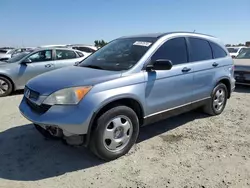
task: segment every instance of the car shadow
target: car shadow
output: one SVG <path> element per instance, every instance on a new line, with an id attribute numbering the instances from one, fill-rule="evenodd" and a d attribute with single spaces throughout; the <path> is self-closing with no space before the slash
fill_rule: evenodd
<path id="1" fill-rule="evenodd" d="M 105 162 L 94 156 L 88 149 L 81 147 L 73 147 L 65 145 L 58 141 L 47 140 L 38 133 L 32 124 L 26 124 L 28 125 L 17 126 L 4 131 L 0 133 L 0 178 L 11 180 L 26 181 L 34 181 L 59 176 L 66 173 L 89 168 L 103 164 Z M 189 113 L 174 117 L 164 121 L 150 125 L 142 127 L 140 133 L 137 143 L 138 143 L 156 136 L 180 126 L 188 122 L 198 118 L 205 118 L 206 116 L 197 112 L 191 112 Z"/>
<path id="2" fill-rule="evenodd" d="M 14 91 L 11 95 L 12 96 L 19 95 L 23 95 L 24 94 L 24 90 L 16 90 L 18 91 Z"/>
<path id="3" fill-rule="evenodd" d="M 152 138 L 161 134 L 167 132 L 185 124 L 192 121 L 196 119 L 201 119 L 209 117 L 207 116 L 209 115 L 199 112 L 199 110 L 195 110 L 187 113 L 186 113 L 173 117 L 167 119 L 153 124 L 147 125 L 141 128 L 140 130 L 140 134 L 138 138 L 137 143 L 139 143 L 151 138 Z"/>
<path id="4" fill-rule="evenodd" d="M 233 92 L 242 93 L 250 93 L 250 86 L 238 85 L 235 87 L 235 91 Z"/>

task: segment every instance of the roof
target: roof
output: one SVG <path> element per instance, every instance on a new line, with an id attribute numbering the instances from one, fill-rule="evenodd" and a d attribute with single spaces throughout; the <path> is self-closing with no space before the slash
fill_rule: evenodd
<path id="1" fill-rule="evenodd" d="M 178 31 L 173 32 L 159 33 L 154 33 L 142 34 L 138 35 L 126 36 L 120 38 L 127 38 L 142 37 L 149 37 L 158 38 L 171 34 L 196 34 L 206 36 L 213 37 L 215 37 L 210 35 L 198 33 L 192 32 Z"/>
<path id="2" fill-rule="evenodd" d="M 64 47 L 56 47 L 58 48 L 54 47 L 40 47 L 33 49 L 33 51 L 37 51 L 48 50 L 68 50 L 77 51 L 75 49 Z"/>

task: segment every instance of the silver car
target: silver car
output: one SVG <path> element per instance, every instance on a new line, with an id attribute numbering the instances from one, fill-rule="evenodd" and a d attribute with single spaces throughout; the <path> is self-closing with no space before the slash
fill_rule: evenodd
<path id="1" fill-rule="evenodd" d="M 13 91 L 23 89 L 28 80 L 36 76 L 46 72 L 50 71 L 67 66 L 72 66 L 83 60 L 87 55 L 82 53 L 81 51 L 69 49 L 55 48 L 48 48 L 44 49 L 37 49 L 30 52 L 24 52 L 6 61 L 0 61 L 0 97 L 9 95 Z"/>

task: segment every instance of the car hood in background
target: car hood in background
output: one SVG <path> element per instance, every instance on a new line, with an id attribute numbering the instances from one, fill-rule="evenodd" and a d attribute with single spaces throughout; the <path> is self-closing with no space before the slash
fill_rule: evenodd
<path id="1" fill-rule="evenodd" d="M 247 70 L 250 71 L 250 59 L 234 59 L 235 69 L 237 71 L 243 71 Z"/>
<path id="2" fill-rule="evenodd" d="M 34 78 L 27 83 L 27 87 L 33 90 L 38 92 L 42 95 L 49 95 L 52 93 L 61 89 L 72 87 L 93 85 L 106 81 L 118 78 L 121 76 L 121 72 L 114 71 L 110 71 L 81 67 L 73 66 L 71 67 L 67 67 L 56 70 L 46 73 L 45 73 Z"/>

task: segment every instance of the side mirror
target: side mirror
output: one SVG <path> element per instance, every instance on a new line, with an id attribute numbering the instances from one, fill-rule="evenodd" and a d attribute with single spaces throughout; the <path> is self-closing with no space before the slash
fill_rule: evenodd
<path id="1" fill-rule="evenodd" d="M 20 63 L 24 64 L 28 64 L 33 62 L 28 58 L 27 58 Z"/>
<path id="2" fill-rule="evenodd" d="M 160 59 L 158 60 L 157 60 L 147 65 L 146 69 L 147 71 L 158 70 L 169 70 L 171 69 L 173 65 L 171 61 L 166 59 Z"/>

